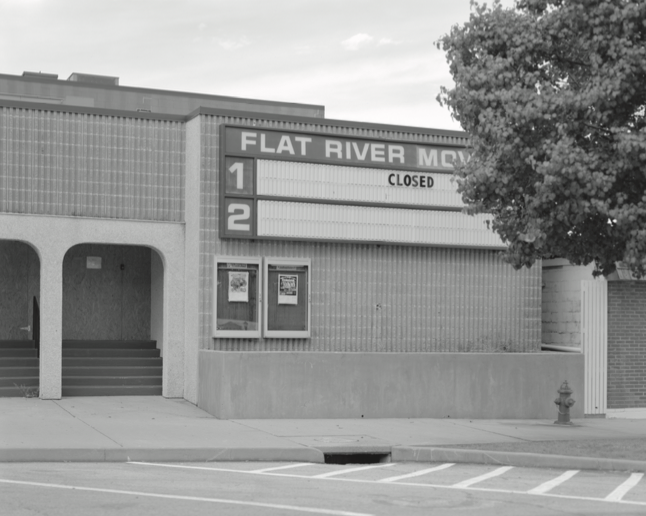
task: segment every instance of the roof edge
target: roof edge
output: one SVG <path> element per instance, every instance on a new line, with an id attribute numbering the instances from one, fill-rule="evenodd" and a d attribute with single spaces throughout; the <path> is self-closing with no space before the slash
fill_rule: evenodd
<path id="1" fill-rule="evenodd" d="M 186 115 L 178 115 L 135 111 L 121 110 L 60 104 L 44 103 L 24 101 L 16 101 L 4 99 L 0 99 L 0 107 L 18 108 L 45 111 L 84 114 L 110 116 L 122 118 L 131 118 L 170 121 L 185 122 L 188 120 Z"/>
<path id="2" fill-rule="evenodd" d="M 440 136 L 469 139 L 468 133 L 460 131 L 374 123 L 300 116 L 294 115 L 284 115 L 243 110 L 222 109 L 201 107 L 186 115 L 177 115 L 146 112 L 132 111 L 80 106 L 0 99 L 0 107 L 19 108 L 44 111 L 85 114 L 141 119 L 182 122 L 187 122 L 202 115 L 213 116 L 226 116 L 271 121 L 285 121 L 322 126 L 351 128 Z"/>
<path id="3" fill-rule="evenodd" d="M 54 79 L 52 74 L 45 74 L 41 77 L 31 76 L 21 76 L 6 74 L 0 74 L 0 79 L 35 82 L 41 83 L 48 82 L 77 87 L 85 87 L 105 90 L 124 91 L 161 94 L 184 97 L 203 98 L 209 98 L 215 100 L 219 100 L 280 107 L 297 107 L 319 110 L 324 114 L 325 110 L 325 105 L 266 100 L 204 93 L 188 92 L 173 90 L 166 90 L 150 88 L 143 88 L 134 86 L 116 85 L 99 84 L 88 82 L 80 82 L 58 79 Z"/>
<path id="4" fill-rule="evenodd" d="M 221 116 L 233 116 L 275 121 L 289 121 L 303 123 L 307 123 L 324 126 L 332 126 L 337 127 L 341 126 L 362 129 L 366 129 L 381 130 L 397 132 L 405 132 L 413 134 L 426 134 L 436 136 L 443 136 L 469 139 L 468 133 L 462 131 L 443 129 L 424 128 L 420 127 L 345 120 L 289 115 L 281 115 L 265 113 L 230 110 L 221 110 L 216 108 L 200 107 L 187 115 L 187 121 L 202 115 Z"/>

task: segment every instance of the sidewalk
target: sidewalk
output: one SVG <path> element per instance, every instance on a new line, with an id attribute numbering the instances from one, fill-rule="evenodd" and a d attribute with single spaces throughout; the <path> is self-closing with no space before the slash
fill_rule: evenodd
<path id="1" fill-rule="evenodd" d="M 449 462 L 466 462 L 587 469 L 622 469 L 646 472 L 646 462 L 503 452 L 483 452 L 471 449 L 457 449 L 453 447 L 483 443 L 593 439 L 622 439 L 646 436 L 646 420 L 610 419 L 587 419 L 574 421 L 574 427 L 554 425 L 552 420 L 524 420 L 510 421 L 429 419 L 264 420 L 219 420 L 184 400 L 174 400 L 153 396 L 129 397 L 78 397 L 52 401 L 26 398 L 0 398 L 0 462 L 73 461 L 275 461 L 324 462 L 325 453 L 372 453 L 391 454 L 392 461 Z"/>

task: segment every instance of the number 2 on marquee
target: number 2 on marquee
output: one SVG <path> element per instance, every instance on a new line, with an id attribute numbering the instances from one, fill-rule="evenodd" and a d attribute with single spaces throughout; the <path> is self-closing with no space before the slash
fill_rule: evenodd
<path id="1" fill-rule="evenodd" d="M 244 223 L 244 221 L 249 221 L 251 217 L 251 208 L 248 204 L 234 203 L 230 203 L 227 209 L 228 214 L 227 221 L 227 229 L 233 231 L 240 231 L 249 232 L 251 229 L 250 223 Z"/>

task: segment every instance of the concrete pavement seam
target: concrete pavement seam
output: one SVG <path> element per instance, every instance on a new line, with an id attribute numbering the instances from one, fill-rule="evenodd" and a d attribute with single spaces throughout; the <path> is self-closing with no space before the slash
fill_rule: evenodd
<path id="1" fill-rule="evenodd" d="M 56 400 L 52 400 L 56 405 L 73 418 L 76 419 L 98 433 L 114 443 L 119 447 L 123 447 L 123 445 L 116 441 L 112 438 L 91 425 L 83 419 L 78 417 L 59 404 Z"/>
<path id="2" fill-rule="evenodd" d="M 502 432 L 484 428 L 478 425 L 473 425 L 471 420 L 469 421 L 470 425 L 463 421 L 456 420 L 453 424 L 462 428 L 476 429 L 478 431 L 500 436 L 520 442 L 535 442 L 536 439 L 518 437 L 518 436 L 511 435 L 507 432 Z M 583 425 L 575 423 L 571 425 L 554 425 L 553 421 L 545 420 L 543 424 L 549 428 L 556 429 L 560 429 L 564 428 L 569 429 L 583 428 Z M 521 425 L 516 424 L 516 428 Z M 573 440 L 576 436 L 572 436 Z"/>

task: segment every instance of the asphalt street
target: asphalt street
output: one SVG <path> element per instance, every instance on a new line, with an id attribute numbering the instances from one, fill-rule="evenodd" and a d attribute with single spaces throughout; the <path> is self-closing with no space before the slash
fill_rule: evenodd
<path id="1" fill-rule="evenodd" d="M 0 463 L 0 494 L 3 515 L 91 515 L 126 514 L 166 516 L 181 514 L 200 515 L 224 514 L 239 515 L 322 514 L 343 516 L 364 515 L 429 515 L 471 515 L 522 516 L 565 514 L 596 515 L 641 515 L 646 513 L 646 484 L 641 473 L 564 470 L 544 468 L 516 468 L 508 466 L 432 463 L 327 464 L 251 462 L 219 463 L 131 463 Z"/>

